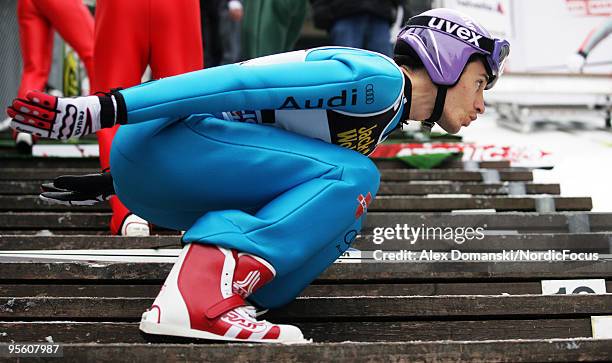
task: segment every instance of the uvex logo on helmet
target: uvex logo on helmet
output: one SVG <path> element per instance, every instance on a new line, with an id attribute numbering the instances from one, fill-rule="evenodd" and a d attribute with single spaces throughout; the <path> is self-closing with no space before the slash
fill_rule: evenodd
<path id="1" fill-rule="evenodd" d="M 482 36 L 472 30 L 460 25 L 447 20 L 435 17 L 431 17 L 428 24 L 428 27 L 437 29 L 453 35 L 461 39 L 473 44 L 477 47 L 480 48 L 479 40 L 484 36 Z"/>

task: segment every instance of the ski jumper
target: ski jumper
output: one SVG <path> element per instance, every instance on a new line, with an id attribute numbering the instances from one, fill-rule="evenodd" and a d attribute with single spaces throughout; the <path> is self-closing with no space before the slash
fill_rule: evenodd
<path id="1" fill-rule="evenodd" d="M 379 171 L 367 156 L 405 118 L 409 109 L 404 93 L 411 88 L 400 68 L 390 59 L 378 53 L 351 48 L 326 47 L 268 56 L 241 63 L 217 67 L 146 83 L 120 92 L 126 102 L 127 124 L 118 129 L 111 153 L 111 168 L 117 195 L 135 213 L 158 225 L 185 231 L 183 242 L 212 244 L 256 255 L 271 263 L 277 271 L 276 278 L 253 295 L 249 300 L 262 307 L 278 307 L 289 302 L 344 252 L 356 238 L 367 210 L 379 187 Z"/>
<path id="2" fill-rule="evenodd" d="M 199 0 L 168 1 L 162 0 L 97 0 L 95 18 L 95 39 L 94 54 L 96 61 L 94 65 L 95 80 L 92 84 L 92 93 L 119 87 L 128 87 L 139 84 L 147 65 L 151 67 L 153 78 L 167 77 L 203 68 L 203 54 L 201 36 Z M 100 163 L 103 170 L 109 167 L 109 155 L 113 138 L 118 127 L 97 132 L 100 151 Z M 109 201 L 113 212 L 111 223 L 111 232 L 117 234 L 124 220 L 130 212 L 116 196 Z M 167 146 L 160 145 L 164 150 Z"/>
<path id="3" fill-rule="evenodd" d="M 93 60 L 94 22 L 92 15 L 80 0 L 18 0 L 17 10 L 23 67 L 23 71 L 17 97 L 23 99 L 29 90 L 44 90 L 47 82 L 52 60 L 53 38 L 53 29 L 57 30 L 64 40 L 73 47 L 83 62 L 91 80 L 93 72 Z"/>

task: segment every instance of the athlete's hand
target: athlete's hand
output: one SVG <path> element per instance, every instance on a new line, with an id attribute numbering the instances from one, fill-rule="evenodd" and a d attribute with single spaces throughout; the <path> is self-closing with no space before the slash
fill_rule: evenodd
<path id="1" fill-rule="evenodd" d="M 78 137 L 98 131 L 101 127 L 100 115 L 101 111 L 101 96 L 91 96 L 71 98 L 60 98 L 36 91 L 29 91 L 24 99 L 16 98 L 8 108 L 7 113 L 12 119 L 10 126 L 15 130 L 47 138 L 58 139 L 67 139 L 73 137 Z"/>
<path id="2" fill-rule="evenodd" d="M 113 182 L 111 174 L 107 172 L 106 173 L 92 174 L 71 176 L 71 175 L 56 177 L 52 183 L 46 183 L 41 185 L 42 192 L 39 197 L 46 201 L 54 204 L 71 205 L 93 205 L 108 199 L 115 194 Z"/>

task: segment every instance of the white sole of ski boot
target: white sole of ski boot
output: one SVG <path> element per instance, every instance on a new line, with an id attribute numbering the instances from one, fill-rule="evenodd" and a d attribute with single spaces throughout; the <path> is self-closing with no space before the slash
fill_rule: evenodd
<path id="1" fill-rule="evenodd" d="M 249 343 L 285 344 L 299 344 L 312 343 L 312 341 L 304 339 L 292 341 L 277 341 L 269 339 L 239 339 L 223 336 L 208 332 L 166 324 L 162 324 L 144 320 L 149 312 L 144 312 L 142 316 L 142 321 L 140 322 L 139 329 L 145 333 L 155 335 L 163 335 L 202 339 Z"/>
<path id="2" fill-rule="evenodd" d="M 121 236 L 138 237 L 146 237 L 150 236 L 150 227 L 147 221 L 139 217 L 134 214 L 130 214 L 124 221 L 120 231 Z"/>

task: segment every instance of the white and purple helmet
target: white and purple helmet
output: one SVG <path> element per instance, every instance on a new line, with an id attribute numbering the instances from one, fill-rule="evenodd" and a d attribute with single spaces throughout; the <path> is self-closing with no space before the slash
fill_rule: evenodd
<path id="1" fill-rule="evenodd" d="M 440 8 L 430 10 L 409 19 L 398 35 L 395 50 L 395 55 L 402 55 L 406 54 L 415 55 L 421 60 L 434 84 L 445 86 L 452 86 L 457 83 L 470 57 L 475 54 L 482 54 L 486 60 L 485 64 L 489 77 L 486 89 L 492 88 L 503 71 L 504 63 L 509 53 L 510 44 L 505 40 L 491 37 L 488 31 L 474 20 L 466 15 L 451 9 Z"/>
<path id="2" fill-rule="evenodd" d="M 488 74 L 486 89 L 491 89 L 502 74 L 505 61 L 509 53 L 510 45 L 506 40 L 491 37 L 488 31 L 474 20 L 466 15 L 451 9 L 440 8 L 430 10 L 409 19 L 398 35 L 394 51 L 396 61 L 401 62 L 402 57 L 418 57 L 435 85 L 439 86 L 432 115 L 423 124 L 430 129 L 440 118 L 443 112 L 447 90 L 458 82 L 465 67 L 473 55 L 482 55 L 486 60 L 484 64 Z"/>

